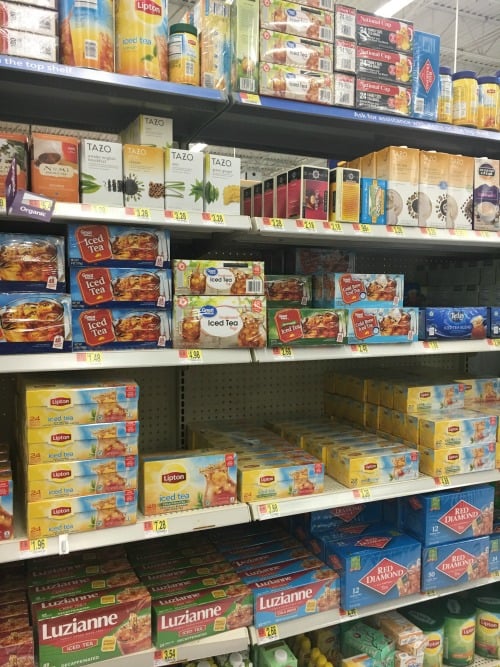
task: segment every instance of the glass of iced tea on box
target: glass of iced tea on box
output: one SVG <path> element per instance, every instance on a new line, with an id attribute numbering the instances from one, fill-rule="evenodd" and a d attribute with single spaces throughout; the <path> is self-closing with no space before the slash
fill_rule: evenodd
<path id="1" fill-rule="evenodd" d="M 201 323 L 199 318 L 195 315 L 191 314 L 183 318 L 181 324 L 181 335 L 183 339 L 187 342 L 192 343 L 198 341 L 200 337 L 201 329 Z"/>

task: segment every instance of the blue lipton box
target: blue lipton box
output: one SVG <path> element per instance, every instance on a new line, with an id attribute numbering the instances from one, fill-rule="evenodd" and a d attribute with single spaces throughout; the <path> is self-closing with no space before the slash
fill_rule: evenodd
<path id="1" fill-rule="evenodd" d="M 419 336 L 420 340 L 429 340 L 446 339 L 451 340 L 474 339 L 486 339 L 487 331 L 488 308 L 484 307 L 428 307 L 420 310 Z"/>
<path id="2" fill-rule="evenodd" d="M 427 592 L 454 586 L 466 582 L 487 577 L 489 572 L 489 550 L 490 536 L 484 536 L 428 547 L 422 549 L 422 579 L 421 588 L 422 592 Z"/>
<path id="3" fill-rule="evenodd" d="M 416 539 L 397 531 L 386 531 L 382 534 L 360 537 L 352 537 L 339 542 L 330 542 L 327 563 L 336 569 L 340 575 L 341 607 L 346 610 L 350 610 L 379 602 L 383 600 L 397 599 L 420 591 L 421 545 Z"/>
<path id="4" fill-rule="evenodd" d="M 490 534 L 493 529 L 494 487 L 486 484 L 459 490 L 422 494 L 399 499 L 400 509 L 400 528 L 419 539 L 425 546 L 429 546 Z"/>

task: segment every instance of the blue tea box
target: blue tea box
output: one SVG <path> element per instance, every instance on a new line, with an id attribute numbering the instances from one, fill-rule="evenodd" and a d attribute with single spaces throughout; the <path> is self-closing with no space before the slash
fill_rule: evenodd
<path id="1" fill-rule="evenodd" d="M 344 610 L 349 610 L 420 592 L 421 544 L 416 539 L 397 531 L 387 531 L 383 534 L 350 538 L 330 544 L 328 563 L 340 572 L 341 606 Z"/>
<path id="2" fill-rule="evenodd" d="M 400 509 L 400 529 L 414 536 L 426 546 L 430 546 L 490 534 L 493 529 L 493 517 L 494 487 L 484 484 L 459 490 L 422 494 L 399 499 Z"/>
<path id="3" fill-rule="evenodd" d="M 487 335 L 488 308 L 484 307 L 428 307 L 420 309 L 419 339 L 424 340 L 430 340 L 445 339 L 452 340 L 475 339 L 484 339 Z"/>
<path id="4" fill-rule="evenodd" d="M 347 344 L 356 344 L 409 343 L 418 340 L 418 308 L 392 307 L 365 307 L 351 306 L 347 308 L 348 313 L 347 322 Z"/>
<path id="5" fill-rule="evenodd" d="M 387 225 L 386 212 L 387 186 L 387 181 L 383 179 L 361 177 L 360 181 L 361 195 L 360 223 L 366 224 Z"/>
<path id="6" fill-rule="evenodd" d="M 339 526 L 334 530 L 316 533 L 306 544 L 316 555 L 329 564 L 330 544 L 352 538 L 360 538 L 366 536 L 384 534 L 394 529 L 394 526 L 386 522 L 381 521 L 373 523 L 355 523 Z"/>
<path id="7" fill-rule="evenodd" d="M 429 121 L 437 121 L 439 86 L 440 44 L 440 36 L 433 34 L 417 31 L 414 32 L 413 47 L 412 102 L 411 117 Z"/>
<path id="8" fill-rule="evenodd" d="M 316 511 L 311 512 L 309 516 L 309 526 L 311 533 L 316 532 L 323 532 L 327 530 L 335 529 L 339 526 L 345 526 L 354 523 L 374 523 L 382 520 L 382 500 L 369 503 L 359 503 L 359 504 Z"/>
<path id="9" fill-rule="evenodd" d="M 500 307 L 489 307 L 488 311 L 487 338 L 500 338 Z"/>
<path id="10" fill-rule="evenodd" d="M 422 592 L 427 592 L 454 586 L 469 581 L 483 578 L 488 576 L 489 568 L 489 536 L 483 536 L 429 547 L 424 547 L 422 551 L 422 577 L 421 588 Z"/>
<path id="11" fill-rule="evenodd" d="M 331 273 L 327 273 L 320 276 L 313 276 L 314 294 L 313 303 L 315 307 L 330 308 L 344 308 L 349 306 L 384 307 L 403 306 L 404 276 L 400 274 Z"/>

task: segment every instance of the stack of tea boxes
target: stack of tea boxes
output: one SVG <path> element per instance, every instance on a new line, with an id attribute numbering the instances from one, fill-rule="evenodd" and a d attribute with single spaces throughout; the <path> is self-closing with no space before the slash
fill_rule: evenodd
<path id="1" fill-rule="evenodd" d="M 2 441 L 0 444 L 0 541 L 9 540 L 14 538 L 15 515 L 14 514 L 14 484 L 12 470 L 10 447 L 8 442 Z"/>
<path id="2" fill-rule="evenodd" d="M 127 526 L 136 523 L 137 495 L 139 422 L 138 417 L 139 387 L 133 380 L 90 382 L 84 379 L 70 383 L 22 378 L 19 382 L 17 395 L 19 451 L 18 471 L 25 491 L 27 537 L 33 539 L 118 526 Z"/>

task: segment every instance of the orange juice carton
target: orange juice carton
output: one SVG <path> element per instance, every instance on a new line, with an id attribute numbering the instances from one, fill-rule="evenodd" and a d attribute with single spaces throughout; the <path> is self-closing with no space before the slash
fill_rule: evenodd
<path id="1" fill-rule="evenodd" d="M 419 442 L 421 446 L 437 449 L 445 448 L 449 446 L 461 446 L 476 443 L 481 444 L 491 442 L 496 442 L 498 416 L 483 414 L 470 410 L 461 410 L 444 413 L 427 414 L 419 418 Z"/>
<path id="2" fill-rule="evenodd" d="M 266 299 L 268 306 L 276 307 L 289 306 L 308 306 L 312 305 L 312 276 L 286 275 L 272 275 L 266 274 L 264 282 L 264 288 Z"/>
<path id="3" fill-rule="evenodd" d="M 123 178 L 122 155 L 122 144 L 118 142 L 101 141 L 94 139 L 82 139 L 80 147 L 80 195 L 82 203 L 85 203 L 123 207 Z"/>
<path id="4" fill-rule="evenodd" d="M 23 31 L 0 27 L 1 50 L 3 54 L 12 56 L 29 58 L 51 62 L 58 62 L 59 52 L 59 38 L 56 36 L 38 35 Z"/>
<path id="5" fill-rule="evenodd" d="M 184 349 L 195 348 L 217 348 L 221 349 L 234 348 L 262 348 L 266 346 L 266 305 L 264 296 L 192 296 L 175 296 L 173 304 L 173 347 Z"/>
<path id="6" fill-rule="evenodd" d="M 429 307 L 420 309 L 420 321 L 421 325 L 419 330 L 421 339 L 426 340 L 449 339 L 460 340 L 471 339 L 476 340 L 486 338 L 487 330 L 488 309 L 484 307 Z"/>
<path id="7" fill-rule="evenodd" d="M 249 463 L 238 466 L 238 487 L 239 499 L 244 502 L 271 500 L 289 497 L 307 495 L 324 492 L 324 464 L 313 457 L 305 454 L 302 461 L 296 461 L 289 463 L 286 457 L 280 460 L 266 460 Z"/>
<path id="8" fill-rule="evenodd" d="M 338 167 L 330 171 L 329 216 L 329 221 L 359 223 L 360 207 L 360 171 L 356 169 L 352 169 L 344 167 Z"/>
<path id="9" fill-rule="evenodd" d="M 306 38 L 317 39 L 331 43 L 333 42 L 333 14 L 317 8 L 300 5 L 284 0 L 263 0 L 260 11 L 260 28 L 284 33 Z"/>
<path id="10" fill-rule="evenodd" d="M 22 438 L 25 460 L 29 465 L 72 461 L 101 459 L 134 455 L 138 454 L 139 421 L 129 421 L 90 425 L 72 425 L 64 424 L 46 427 L 25 429 Z"/>
<path id="11" fill-rule="evenodd" d="M 418 309 L 402 307 L 360 307 L 354 305 L 348 307 L 347 328 L 347 343 L 351 344 L 360 343 L 372 344 L 383 343 L 409 343 L 418 340 Z"/>
<path id="12" fill-rule="evenodd" d="M 5 197 L 5 181 L 13 159 L 16 159 L 17 188 L 21 190 L 26 190 L 28 177 L 28 137 L 25 135 L 0 131 L 0 196 Z"/>
<path id="13" fill-rule="evenodd" d="M 410 114 L 412 99 L 412 91 L 411 86 L 369 79 L 361 76 L 356 76 L 356 107 L 363 110 L 407 116 L 411 115 Z"/>
<path id="14" fill-rule="evenodd" d="M 355 101 L 355 76 L 349 73 L 337 72 L 333 72 L 333 106 L 343 106 L 351 108 L 354 107 Z"/>
<path id="15" fill-rule="evenodd" d="M 444 588 L 456 586 L 464 582 L 488 577 L 489 536 L 482 536 L 422 548 L 422 577 L 421 588 L 422 592 L 432 591 Z"/>
<path id="16" fill-rule="evenodd" d="M 396 51 L 412 53 L 413 45 L 414 31 L 412 22 L 391 18 L 382 17 L 371 13 L 358 10 L 356 16 L 356 39 L 359 44 Z"/>
<path id="17" fill-rule="evenodd" d="M 382 81 L 406 85 L 410 83 L 412 78 L 413 62 L 413 58 L 411 52 L 407 53 L 400 53 L 366 45 L 362 43 L 356 47 L 356 74 L 363 78 L 373 78 L 378 81 Z"/>
<path id="18" fill-rule="evenodd" d="M 356 9 L 351 6 L 335 3 L 334 8 L 334 40 L 342 38 L 352 40 L 356 40 Z"/>
<path id="19" fill-rule="evenodd" d="M 346 337 L 346 323 L 345 310 L 332 308 L 268 308 L 268 343 L 269 347 L 298 346 L 338 345 L 345 343 Z"/>
<path id="20" fill-rule="evenodd" d="M 208 260 L 176 259 L 173 263 L 173 271 L 174 287 L 176 296 L 187 295 L 233 295 L 240 296 L 264 294 L 264 263 L 256 261 L 234 260 Z"/>
<path id="21" fill-rule="evenodd" d="M 418 205 L 417 206 L 419 227 L 447 228 L 447 198 L 449 163 L 449 155 L 445 153 L 420 150 Z"/>
<path id="22" fill-rule="evenodd" d="M 15 663 L 20 664 L 26 667 L 35 667 L 34 652 L 34 640 L 33 629 L 27 626 L 25 629 L 13 632 L 4 632 L 0 633 L 0 665 L 5 666 Z"/>
<path id="23" fill-rule="evenodd" d="M 443 449 L 436 450 L 419 446 L 420 460 L 420 471 L 434 477 L 438 477 L 456 474 L 462 474 L 476 471 L 493 470 L 496 465 L 496 442 L 490 442 L 492 443 L 482 444 L 477 443 L 469 445 L 450 447 Z"/>
<path id="24" fill-rule="evenodd" d="M 19 391 L 25 413 L 26 424 L 29 428 L 54 426 L 65 424 L 89 424 L 133 420 L 138 420 L 139 387 L 135 381 L 131 380 L 89 383 L 85 380 L 71 383 L 24 380 L 20 380 Z"/>
<path id="25" fill-rule="evenodd" d="M 500 202 L 500 182 L 499 180 L 500 164 L 499 160 L 493 160 L 485 157 L 483 158 L 475 158 L 474 171 L 474 180 L 473 203 L 474 211 L 473 228 L 477 230 L 482 230 L 497 231 L 499 228 Z"/>
<path id="26" fill-rule="evenodd" d="M 254 624 L 257 628 L 288 620 L 302 618 L 314 613 L 338 608 L 340 597 L 339 578 L 337 572 L 324 565 L 319 568 L 276 577 L 255 582 L 249 585 L 253 592 L 254 606 Z"/>
<path id="27" fill-rule="evenodd" d="M 130 567 L 129 570 L 115 573 L 110 575 L 81 577 L 45 584 L 41 584 L 33 585 L 28 588 L 28 595 L 31 605 L 42 602 L 46 602 L 60 598 L 78 595 L 84 595 L 89 592 L 106 590 L 120 586 L 127 586 L 139 584 L 139 578 Z"/>
<path id="28" fill-rule="evenodd" d="M 26 476 L 26 497 L 28 502 L 51 499 L 123 491 L 137 488 L 138 462 L 137 455 L 96 461 L 72 461 L 61 463 L 51 463 L 32 465 L 28 466 Z"/>
<path id="29" fill-rule="evenodd" d="M 142 455 L 140 461 L 141 510 L 146 516 L 184 510 L 232 504 L 236 502 L 236 467 L 237 457 L 234 452 L 218 452 L 214 450 L 192 450 L 188 455 L 180 457 L 178 453 L 165 453 Z"/>
<path id="30" fill-rule="evenodd" d="M 361 177 L 360 182 L 361 193 L 360 216 L 359 221 L 364 224 L 386 224 L 386 206 L 387 182 L 382 179 Z"/>
<path id="31" fill-rule="evenodd" d="M 462 383 L 432 384 L 425 385 L 414 381 L 410 383 L 398 381 L 392 384 L 393 398 L 393 405 L 394 409 L 407 413 L 422 413 L 433 412 L 443 410 L 462 409 L 464 406 L 464 386 Z"/>
<path id="32" fill-rule="evenodd" d="M 70 266 L 112 266 L 125 268 L 142 267 L 168 268 L 170 264 L 170 233 L 164 229 L 146 226 L 142 227 L 136 227 L 125 225 L 83 224 L 85 225 L 71 224 L 68 230 L 68 256 Z"/>
<path id="33" fill-rule="evenodd" d="M 151 269 L 147 271 L 140 268 L 135 269 L 95 267 L 73 267 L 70 271 L 70 278 L 72 305 L 74 309 L 100 305 L 157 308 L 166 308 L 171 307 L 172 295 L 172 278 L 170 269 Z"/>
<path id="34" fill-rule="evenodd" d="M 60 202 L 79 202 L 79 139 L 69 136 L 45 134 L 34 131 L 31 135 L 31 187 L 32 191 Z"/>
<path id="35" fill-rule="evenodd" d="M 333 58 L 332 47 L 329 43 L 268 30 L 260 30 L 260 61 L 291 66 L 307 70 L 331 73 L 333 69 Z"/>
<path id="36" fill-rule="evenodd" d="M 333 105 L 333 83 L 332 74 L 328 73 L 309 70 L 291 66 L 262 62 L 260 66 L 259 74 L 260 82 L 259 90 L 261 95 L 329 105 Z M 277 204 L 276 217 L 286 217 L 286 213 L 280 216 L 281 207 Z M 278 204 L 280 202 L 278 190 Z"/>
<path id="37" fill-rule="evenodd" d="M 0 354 L 59 352 L 71 351 L 72 345 L 72 333 L 70 308 L 71 300 L 67 294 L 49 294 L 42 292 L 2 292 L 0 296 Z"/>
<path id="38" fill-rule="evenodd" d="M 394 445 L 371 450 L 366 452 L 354 451 L 349 451 L 339 456 L 336 468 L 328 474 L 335 472 L 334 478 L 341 483 L 350 488 L 389 483 L 399 481 L 417 479 L 419 475 L 419 454 L 417 450 L 401 445 Z"/>
<path id="39" fill-rule="evenodd" d="M 241 162 L 240 158 L 211 154 L 206 154 L 204 166 L 204 188 L 203 211 L 222 214 L 239 215 L 240 211 L 240 176 Z"/>
<path id="40" fill-rule="evenodd" d="M 491 486 L 485 484 L 454 491 L 444 491 L 440 493 L 430 493 L 407 497 L 399 499 L 401 529 L 413 535 L 426 546 L 449 542 L 466 538 L 487 535 L 493 532 L 493 514 L 494 490 Z"/>
<path id="41" fill-rule="evenodd" d="M 174 595 L 187 594 L 193 592 L 206 590 L 208 588 L 216 588 L 222 585 L 228 585 L 241 583 L 241 578 L 233 569 L 227 572 L 214 574 L 207 576 L 181 580 L 177 579 L 171 581 L 148 584 L 148 589 L 153 600 L 159 600 Z"/>
<path id="42" fill-rule="evenodd" d="M 419 151 L 413 148 L 390 146 L 377 152 L 376 159 L 376 178 L 387 180 L 387 225 L 393 225 L 418 226 L 418 212 L 417 208 L 419 180 Z"/>
<path id="43" fill-rule="evenodd" d="M 3 292 L 66 292 L 65 263 L 65 245 L 64 238 L 59 236 L 37 236 L 30 234 L 13 234 L 0 232 L 0 287 Z"/>
<path id="44" fill-rule="evenodd" d="M 67 647 L 71 645 L 72 657 L 82 665 L 90 664 L 104 659 L 115 658 L 151 649 L 151 598 L 146 588 L 141 585 L 131 585 L 113 588 L 106 591 L 96 591 L 80 595 L 66 597 L 39 603 L 33 606 L 33 619 L 37 639 L 39 663 L 62 666 L 67 659 Z"/>
<path id="45" fill-rule="evenodd" d="M 166 597 L 159 600 L 154 600 L 152 605 L 153 637 L 154 645 L 158 648 L 165 648 L 205 637 L 216 635 L 221 632 L 251 625 L 253 621 L 252 590 L 242 582 L 217 587 L 174 596 Z"/>
<path id="46" fill-rule="evenodd" d="M 348 610 L 390 599 L 396 599 L 419 592 L 420 588 L 421 546 L 420 542 L 400 532 L 391 530 L 381 530 L 379 534 L 349 537 L 338 541 L 333 541 L 328 544 L 327 561 L 340 571 L 341 605 L 343 609 Z"/>
<path id="47" fill-rule="evenodd" d="M 165 209 L 179 209 L 185 211 L 203 211 L 203 153 L 173 148 L 165 148 Z"/>
<path id="48" fill-rule="evenodd" d="M 251 584 L 255 582 L 304 571 L 321 568 L 324 564 L 322 561 L 310 555 L 306 558 L 302 559 L 295 559 L 271 565 L 264 565 L 254 568 L 250 568 L 241 572 L 240 571 L 241 579 L 244 583 Z"/>
<path id="49" fill-rule="evenodd" d="M 319 302 L 314 301 L 315 305 L 323 307 L 334 306 L 340 308 L 353 305 L 368 306 L 376 304 L 378 306 L 403 306 L 404 278 L 403 274 L 372 274 L 350 273 L 335 273 L 333 274 L 324 274 L 328 279 L 328 289 L 322 288 L 322 297 Z M 321 277 L 315 277 L 314 282 L 316 286 L 316 279 L 321 280 Z M 359 397 L 359 400 L 364 400 L 364 397 Z M 315 295 L 319 292 L 316 288 Z M 326 281 L 323 280 L 323 287 Z M 356 395 L 351 398 L 358 398 Z"/>
<path id="50" fill-rule="evenodd" d="M 356 42 L 341 37 L 335 39 L 333 47 L 334 51 L 334 68 L 336 72 L 338 71 L 343 73 L 347 73 L 353 75 L 356 73 Z"/>
<path id="51" fill-rule="evenodd" d="M 447 205 L 447 227 L 458 229 L 472 229 L 473 223 L 473 192 L 474 170 L 474 158 L 467 156 L 450 154 L 449 157 Z"/>
<path id="52" fill-rule="evenodd" d="M 136 523 L 137 492 L 134 488 L 125 491 L 72 498 L 39 501 L 27 504 L 27 529 L 28 539 L 34 539 L 72 533 L 122 526 L 132 525 Z"/>
<path id="53" fill-rule="evenodd" d="M 164 209 L 164 150 L 158 147 L 133 144 L 124 144 L 123 149 L 123 181 L 124 203 L 126 207 L 146 207 L 156 209 Z"/>
<path id="54" fill-rule="evenodd" d="M 122 144 L 130 144 L 151 146 L 159 148 L 167 148 L 173 144 L 173 122 L 171 118 L 155 116 L 144 114 L 140 114 L 121 132 Z"/>

